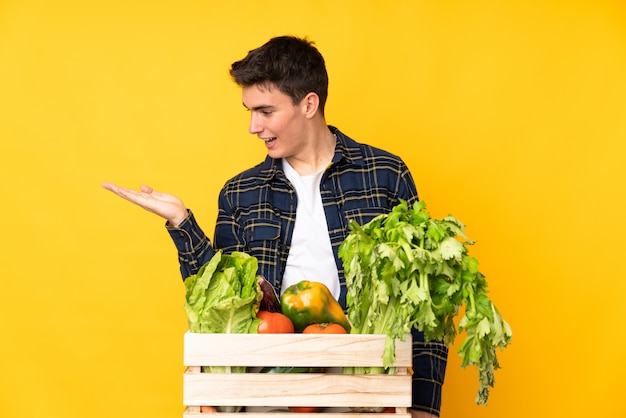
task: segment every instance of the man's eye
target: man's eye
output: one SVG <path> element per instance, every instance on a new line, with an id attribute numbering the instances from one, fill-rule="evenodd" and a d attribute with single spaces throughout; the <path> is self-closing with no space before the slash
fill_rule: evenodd
<path id="1" fill-rule="evenodd" d="M 266 116 L 268 116 L 272 114 L 274 112 L 267 110 L 263 111 L 262 110 L 262 114 Z"/>

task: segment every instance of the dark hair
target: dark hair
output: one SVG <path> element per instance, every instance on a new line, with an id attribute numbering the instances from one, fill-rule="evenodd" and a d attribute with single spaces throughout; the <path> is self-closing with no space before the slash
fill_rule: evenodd
<path id="1" fill-rule="evenodd" d="M 292 36 L 282 36 L 273 38 L 260 47 L 250 51 L 245 58 L 232 64 L 230 74 L 235 82 L 242 87 L 247 87 L 255 85 L 275 86 L 283 93 L 291 97 L 294 104 L 299 103 L 308 93 L 313 92 L 319 96 L 321 113 L 324 114 L 324 108 L 328 93 L 328 77 L 323 56 L 314 46 L 313 42 Z"/>

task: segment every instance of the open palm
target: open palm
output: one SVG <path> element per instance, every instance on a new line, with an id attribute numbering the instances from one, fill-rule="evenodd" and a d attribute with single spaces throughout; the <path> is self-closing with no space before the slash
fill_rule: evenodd
<path id="1" fill-rule="evenodd" d="M 165 193 L 155 191 L 150 186 L 141 185 L 139 191 L 117 186 L 117 185 L 108 182 L 102 184 L 102 187 L 131 202 L 141 207 L 146 210 L 156 214 L 169 221 L 172 226 L 178 226 L 187 216 L 187 211 L 185 206 L 181 200 L 175 196 Z"/>

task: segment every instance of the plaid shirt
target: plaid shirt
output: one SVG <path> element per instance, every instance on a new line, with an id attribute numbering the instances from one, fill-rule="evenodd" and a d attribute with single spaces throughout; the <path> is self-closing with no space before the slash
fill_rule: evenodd
<path id="1" fill-rule="evenodd" d="M 297 197 L 282 168 L 282 160 L 268 157 L 262 163 L 230 179 L 221 190 L 218 203 L 219 209 L 213 245 L 198 225 L 190 210 L 189 217 L 177 228 L 167 227 L 177 248 L 183 278 L 196 273 L 200 267 L 211 259 L 217 249 L 221 249 L 226 253 L 241 251 L 256 257 L 259 264 L 259 272 L 279 290 L 295 224 Z M 329 127 L 337 139 L 335 153 L 321 180 L 320 190 L 331 242 L 339 274 L 341 289 L 340 303 L 345 307 L 346 285 L 341 261 L 338 256 L 338 249 L 348 233 L 348 220 L 353 219 L 362 225 L 380 214 L 389 212 L 402 198 L 410 204 L 418 200 L 417 191 L 409 169 L 400 158 L 382 150 L 356 142 L 343 134 L 337 128 Z M 414 333 L 414 407 L 439 415 L 441 392 L 447 357 L 447 348 L 439 343 L 423 344 L 423 335 Z"/>

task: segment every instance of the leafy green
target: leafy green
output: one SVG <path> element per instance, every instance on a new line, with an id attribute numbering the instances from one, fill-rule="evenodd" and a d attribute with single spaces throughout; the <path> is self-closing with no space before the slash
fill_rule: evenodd
<path id="1" fill-rule="evenodd" d="M 478 260 L 468 255 L 468 246 L 474 244 L 464 234 L 465 225 L 452 216 L 432 220 L 424 202 L 417 202 L 410 208 L 406 201 L 402 201 L 387 214 L 380 215 L 361 226 L 351 219 L 349 226 L 351 231 L 339 249 L 339 256 L 342 260 L 348 289 L 347 298 L 347 313 L 353 327 L 351 333 L 378 333 L 387 335 L 383 358 L 384 370 L 345 369 L 345 373 L 384 373 L 395 360 L 395 339 L 403 339 L 414 328 L 423 332 L 427 341 L 442 341 L 448 346 L 452 344 L 457 334 L 464 331 L 468 334 L 457 351 L 462 359 L 462 367 L 472 365 L 478 368 L 480 386 L 475 403 L 485 404 L 494 381 L 493 371 L 499 367 L 495 348 L 504 349 L 512 339 L 511 329 L 487 296 L 487 282 L 478 269 Z M 462 309 L 464 313 L 457 328 L 454 321 Z"/>
<path id="2" fill-rule="evenodd" d="M 214 255 L 212 259 L 201 267 L 197 274 L 190 276 L 185 280 L 186 296 L 186 302 L 184 308 L 188 318 L 189 331 L 199 333 L 256 333 L 260 320 L 256 318 L 262 296 L 256 276 L 258 265 L 257 259 L 247 254 L 239 252 L 224 254 L 220 251 Z M 231 372 L 236 370 L 220 367 L 208 367 L 202 371 L 221 372 Z"/>
<path id="3" fill-rule="evenodd" d="M 269 374 L 276 373 L 318 373 L 323 372 L 324 368 L 310 367 L 286 366 L 278 366 L 274 367 L 266 367 L 261 369 L 259 373 L 271 373 Z"/>

